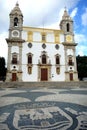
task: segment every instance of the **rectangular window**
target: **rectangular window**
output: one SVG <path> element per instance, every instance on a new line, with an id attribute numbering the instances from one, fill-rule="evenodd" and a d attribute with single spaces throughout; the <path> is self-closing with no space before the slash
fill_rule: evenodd
<path id="1" fill-rule="evenodd" d="M 17 55 L 12 55 L 12 64 L 17 64 Z"/>
<path id="2" fill-rule="evenodd" d="M 59 74 L 60 74 L 60 67 L 57 67 L 56 69 L 56 73 Z"/>
<path id="3" fill-rule="evenodd" d="M 12 64 L 17 64 L 17 58 L 13 58 L 12 60 Z"/>
<path id="4" fill-rule="evenodd" d="M 60 57 L 58 56 L 56 56 L 56 64 L 60 64 Z"/>
<path id="5" fill-rule="evenodd" d="M 73 64 L 72 60 L 69 60 L 69 65 L 73 65 Z"/>
<path id="6" fill-rule="evenodd" d="M 32 42 L 33 40 L 33 32 L 28 32 L 28 39 L 27 37 L 28 41 L 28 42 Z"/>
<path id="7" fill-rule="evenodd" d="M 69 57 L 69 60 L 68 65 L 74 65 L 73 60 L 72 62 L 72 57 Z"/>
<path id="8" fill-rule="evenodd" d="M 44 34 L 42 34 L 42 41 L 45 42 L 46 40 L 46 35 Z"/>
<path id="9" fill-rule="evenodd" d="M 28 73 L 31 74 L 32 74 L 32 66 L 29 66 L 28 69 Z"/>
<path id="10" fill-rule="evenodd" d="M 32 56 L 30 54 L 28 57 L 28 64 L 32 64 Z"/>
<path id="11" fill-rule="evenodd" d="M 43 54 L 42 57 L 42 64 L 46 64 L 46 55 Z"/>

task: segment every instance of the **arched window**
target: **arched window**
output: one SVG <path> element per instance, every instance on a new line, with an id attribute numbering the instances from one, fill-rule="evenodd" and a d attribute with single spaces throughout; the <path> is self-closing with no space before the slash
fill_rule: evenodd
<path id="1" fill-rule="evenodd" d="M 28 73 L 31 74 L 32 74 L 32 66 L 29 66 L 28 69 Z"/>
<path id="2" fill-rule="evenodd" d="M 28 64 L 28 74 L 32 74 L 32 65 L 33 67 L 32 62 L 32 58 L 33 54 L 32 53 L 28 53 L 27 56 L 27 58 L 28 62 L 27 60 Z"/>
<path id="3" fill-rule="evenodd" d="M 68 63 L 69 65 L 73 65 L 74 64 L 72 60 L 72 57 L 70 55 Z"/>
<path id="4" fill-rule="evenodd" d="M 14 26 L 18 26 L 18 18 L 16 16 L 14 19 Z"/>
<path id="5" fill-rule="evenodd" d="M 56 64 L 60 64 L 60 58 L 58 54 L 56 57 Z"/>
<path id="6" fill-rule="evenodd" d="M 60 74 L 60 67 L 57 67 L 56 69 L 56 73 L 59 74 Z"/>
<path id="7" fill-rule="evenodd" d="M 17 64 L 17 55 L 18 54 L 14 53 L 12 55 L 12 64 Z"/>
<path id="8" fill-rule="evenodd" d="M 28 64 L 32 64 L 32 55 L 30 53 L 28 56 Z"/>
<path id="9" fill-rule="evenodd" d="M 46 55 L 44 53 L 42 56 L 42 64 L 46 64 Z"/>
<path id="10" fill-rule="evenodd" d="M 66 26 L 67 32 L 71 31 L 70 30 L 70 24 L 68 22 Z"/>

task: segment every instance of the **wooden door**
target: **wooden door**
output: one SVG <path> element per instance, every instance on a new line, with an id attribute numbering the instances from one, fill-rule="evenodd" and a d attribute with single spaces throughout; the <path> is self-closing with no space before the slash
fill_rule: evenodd
<path id="1" fill-rule="evenodd" d="M 70 73 L 70 81 L 73 81 L 73 73 Z"/>
<path id="2" fill-rule="evenodd" d="M 16 73 L 12 73 L 12 81 L 16 81 L 17 79 Z"/>
<path id="3" fill-rule="evenodd" d="M 48 69 L 46 68 L 42 68 L 41 71 L 41 81 L 47 81 L 48 79 Z"/>

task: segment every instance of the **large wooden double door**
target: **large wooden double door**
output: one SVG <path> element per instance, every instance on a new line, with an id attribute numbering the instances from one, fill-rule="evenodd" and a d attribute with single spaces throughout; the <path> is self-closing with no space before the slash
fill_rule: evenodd
<path id="1" fill-rule="evenodd" d="M 46 68 L 41 68 L 41 81 L 48 81 L 48 69 Z"/>

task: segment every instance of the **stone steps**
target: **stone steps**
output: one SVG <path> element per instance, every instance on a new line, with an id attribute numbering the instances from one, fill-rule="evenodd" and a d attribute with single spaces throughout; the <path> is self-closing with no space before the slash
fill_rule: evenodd
<path id="1" fill-rule="evenodd" d="M 70 88 L 83 87 L 87 87 L 87 81 L 80 81 L 76 82 L 0 82 L 0 87 L 3 88 L 10 88 L 25 87 L 40 87 L 55 88 Z"/>

